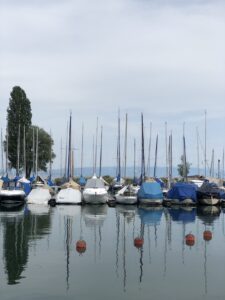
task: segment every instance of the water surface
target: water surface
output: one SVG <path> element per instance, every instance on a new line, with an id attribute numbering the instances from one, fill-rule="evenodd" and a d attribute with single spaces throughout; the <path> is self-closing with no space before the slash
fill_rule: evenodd
<path id="1" fill-rule="evenodd" d="M 12 209 L 0 208 L 0 273 L 1 299 L 89 299 L 93 300 L 134 299 L 225 299 L 225 230 L 223 209 L 206 207 L 194 208 L 146 208 L 118 205 L 113 208 L 106 205 L 62 206 L 51 207 L 29 205 Z M 195 237 L 194 245 L 190 246 L 186 244 L 185 237 L 187 233 L 192 233 Z M 79 252 L 75 247 L 78 240 L 86 240 L 86 248 Z M 143 239 L 143 247 L 134 246 L 134 240 L 137 236 Z M 205 230 L 210 230 L 212 234 L 212 239 L 208 241 L 204 239 L 203 234 Z"/>

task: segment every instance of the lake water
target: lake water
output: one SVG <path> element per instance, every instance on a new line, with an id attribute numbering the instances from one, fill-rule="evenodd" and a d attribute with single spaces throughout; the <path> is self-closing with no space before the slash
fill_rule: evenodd
<path id="1" fill-rule="evenodd" d="M 122 206 L 110 207 L 106 205 L 98 206 L 60 206 L 54 207 L 29 205 L 13 210 L 0 209 L 0 280 L 1 300 L 10 299 L 80 299 L 103 300 L 118 299 L 189 299 L 225 299 L 225 232 L 224 213 L 221 208 L 202 207 L 198 208 L 142 208 L 135 206 Z M 185 236 L 191 232 L 195 237 L 194 246 L 186 245 Z M 76 244 L 78 240 L 86 240 L 86 251 L 77 251 Z M 210 230 L 213 238 L 207 242 L 203 237 L 204 230 Z M 135 237 L 142 237 L 144 244 L 139 248 L 134 245 Z"/>

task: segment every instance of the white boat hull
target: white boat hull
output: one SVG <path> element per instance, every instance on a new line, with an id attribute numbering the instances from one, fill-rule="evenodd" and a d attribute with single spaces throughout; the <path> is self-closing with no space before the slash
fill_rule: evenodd
<path id="1" fill-rule="evenodd" d="M 163 199 L 152 199 L 144 198 L 140 198 L 139 201 L 140 204 L 151 205 L 161 205 L 163 201 Z"/>
<path id="2" fill-rule="evenodd" d="M 72 188 L 68 187 L 70 188 L 61 189 L 56 196 L 56 204 L 80 204 L 82 201 L 81 191 L 77 189 Z"/>
<path id="3" fill-rule="evenodd" d="M 83 198 L 85 203 L 94 204 L 103 204 L 107 202 L 108 200 L 108 194 L 106 190 L 107 189 L 101 188 L 86 188 L 88 189 L 84 189 L 83 194 Z"/>
<path id="4" fill-rule="evenodd" d="M 22 190 L 9 190 L 1 189 L 0 192 L 0 202 L 3 203 L 12 203 L 12 204 L 16 202 L 24 202 L 25 200 L 25 192 Z"/>
<path id="5" fill-rule="evenodd" d="M 210 206 L 214 205 L 218 205 L 220 203 L 220 199 L 211 197 L 212 198 L 206 198 L 198 199 L 199 203 L 199 204 L 206 205 L 210 205 Z"/>
<path id="6" fill-rule="evenodd" d="M 115 194 L 116 201 L 117 203 L 122 204 L 136 204 L 137 202 L 137 196 L 133 195 L 135 196 L 126 196 L 117 194 L 116 196 Z"/>
<path id="7" fill-rule="evenodd" d="M 178 199 L 165 199 L 166 202 L 170 202 L 171 204 L 180 205 L 194 205 L 197 203 L 192 200 L 193 199 L 188 198 L 183 200 L 182 201 Z"/>
<path id="8" fill-rule="evenodd" d="M 27 203 L 32 204 L 44 204 L 44 205 L 48 204 L 49 200 L 51 199 L 51 195 L 48 189 L 40 187 L 35 187 L 37 188 L 32 189 L 28 196 L 27 197 Z"/>

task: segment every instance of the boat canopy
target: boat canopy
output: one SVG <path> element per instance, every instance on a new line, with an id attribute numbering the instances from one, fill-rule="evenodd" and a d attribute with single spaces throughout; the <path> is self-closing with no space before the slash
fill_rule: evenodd
<path id="1" fill-rule="evenodd" d="M 138 198 L 157 199 L 162 199 L 163 197 L 162 190 L 160 184 L 157 182 L 143 182 L 138 192 Z"/>
<path id="2" fill-rule="evenodd" d="M 220 191 L 220 190 L 217 184 L 213 182 L 211 182 L 205 181 L 202 185 L 198 190 L 199 192 L 208 194 L 209 193 L 213 193 L 213 194 L 221 192 Z"/>
<path id="3" fill-rule="evenodd" d="M 191 183 L 179 182 L 180 183 L 175 183 L 169 191 L 168 190 L 167 197 L 169 199 L 177 199 L 181 201 L 185 200 L 186 199 L 192 199 L 195 203 L 197 200 L 197 195 L 196 193 L 197 187 L 196 185 Z"/>
<path id="4" fill-rule="evenodd" d="M 85 188 L 105 188 L 104 182 L 100 179 L 95 177 L 91 177 L 93 178 L 88 179 L 86 183 Z"/>

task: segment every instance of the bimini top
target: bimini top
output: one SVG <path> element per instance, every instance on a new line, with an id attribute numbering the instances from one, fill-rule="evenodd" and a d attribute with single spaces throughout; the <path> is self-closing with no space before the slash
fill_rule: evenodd
<path id="1" fill-rule="evenodd" d="M 138 192 L 138 198 L 156 199 L 162 199 L 163 197 L 162 190 L 160 184 L 157 182 L 143 182 Z"/>
<path id="2" fill-rule="evenodd" d="M 178 182 L 180 183 L 175 183 L 169 191 L 168 190 L 167 197 L 169 199 L 177 199 L 181 201 L 185 200 L 186 199 L 192 199 L 195 203 L 197 199 L 197 192 L 196 194 L 197 186 L 194 184 L 190 183 Z"/>
<path id="3" fill-rule="evenodd" d="M 85 188 L 105 188 L 103 181 L 100 179 L 95 177 L 91 177 L 93 178 L 88 179 L 86 183 Z"/>

